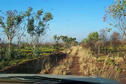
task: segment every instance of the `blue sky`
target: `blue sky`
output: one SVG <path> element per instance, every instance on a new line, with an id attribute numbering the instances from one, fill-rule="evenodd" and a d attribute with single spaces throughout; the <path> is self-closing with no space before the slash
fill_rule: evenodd
<path id="1" fill-rule="evenodd" d="M 53 15 L 53 19 L 50 23 L 50 28 L 47 33 L 45 41 L 52 41 L 52 38 L 54 34 L 61 35 L 66 35 L 74 37 L 76 37 L 78 41 L 79 41 L 86 37 L 90 32 L 97 31 L 106 27 L 106 25 L 103 21 L 103 19 L 102 19 L 105 13 L 105 8 L 106 8 L 111 4 L 112 4 L 114 0 L 0 0 L 0 10 L 4 11 L 13 9 L 25 11 L 28 7 L 32 7 L 34 10 L 34 11 L 42 8 L 45 12 L 51 12 Z"/>

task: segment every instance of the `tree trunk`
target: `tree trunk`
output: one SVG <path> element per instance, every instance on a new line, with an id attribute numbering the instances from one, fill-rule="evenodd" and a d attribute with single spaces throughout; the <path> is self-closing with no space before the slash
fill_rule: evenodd
<path id="1" fill-rule="evenodd" d="M 98 54 L 99 56 L 100 52 L 101 47 L 99 45 L 98 47 Z"/>
<path id="2" fill-rule="evenodd" d="M 37 35 L 34 40 L 33 45 L 33 50 L 34 52 L 33 53 L 35 57 L 39 57 L 39 50 L 38 46 L 39 42 L 39 36 Z"/>
<path id="3" fill-rule="evenodd" d="M 10 36 L 9 35 L 8 42 L 8 50 L 9 48 L 8 53 L 9 55 L 7 56 L 11 57 L 11 44 L 12 40 Z"/>

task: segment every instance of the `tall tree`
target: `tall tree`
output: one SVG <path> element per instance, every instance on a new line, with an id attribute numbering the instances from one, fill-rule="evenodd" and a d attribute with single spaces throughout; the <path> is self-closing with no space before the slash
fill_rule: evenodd
<path id="1" fill-rule="evenodd" d="M 13 39 L 16 35 L 17 34 L 17 30 L 20 29 L 21 24 L 24 18 L 24 14 L 21 13 L 15 10 L 10 10 L 8 11 L 2 15 L 1 14 L 0 20 L 0 24 L 2 28 L 3 28 L 8 40 L 9 46 L 8 44 L 9 48 L 9 53 L 11 57 L 11 44 Z"/>
<path id="2" fill-rule="evenodd" d="M 42 9 L 39 10 L 35 13 L 31 11 L 34 9 L 30 8 L 29 8 L 27 12 L 26 10 L 27 22 L 28 20 L 27 25 L 27 31 L 34 40 L 33 41 L 35 54 L 34 52 L 35 57 L 36 56 L 38 55 L 36 51 L 36 49 L 39 49 L 35 47 L 37 46 L 38 42 L 39 44 L 39 40 L 40 36 L 44 35 L 46 32 L 46 30 L 49 26 L 48 22 L 53 19 L 53 18 L 51 13 L 44 13 Z"/>

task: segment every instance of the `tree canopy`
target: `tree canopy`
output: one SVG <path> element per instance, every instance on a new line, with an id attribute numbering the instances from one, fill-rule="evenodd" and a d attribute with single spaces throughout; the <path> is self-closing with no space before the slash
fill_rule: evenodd
<path id="1" fill-rule="evenodd" d="M 104 21 L 109 21 L 109 24 L 113 27 L 115 27 L 121 31 L 122 37 L 125 37 L 126 35 L 126 0 L 115 0 L 113 4 L 109 6 L 106 10 L 106 13 L 104 17 Z"/>

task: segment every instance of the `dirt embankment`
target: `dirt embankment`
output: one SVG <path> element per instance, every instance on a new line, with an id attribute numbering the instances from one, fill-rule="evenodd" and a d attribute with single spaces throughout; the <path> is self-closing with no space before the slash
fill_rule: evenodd
<path id="1" fill-rule="evenodd" d="M 44 73 L 45 73 L 56 64 L 63 59 L 66 58 L 66 54 L 62 53 L 57 53 L 59 54 L 54 54 L 47 56 L 35 59 L 34 59 L 27 61 L 26 61 L 22 63 L 11 66 L 9 66 L 1 70 L 0 69 L 0 73 L 31 73 L 32 74 L 37 73 L 41 73 L 39 72 Z"/>

